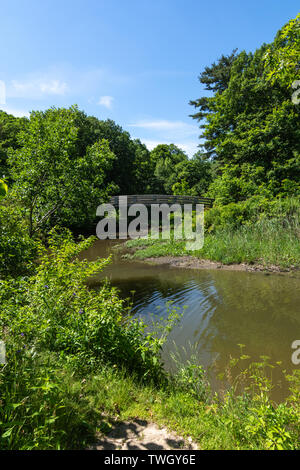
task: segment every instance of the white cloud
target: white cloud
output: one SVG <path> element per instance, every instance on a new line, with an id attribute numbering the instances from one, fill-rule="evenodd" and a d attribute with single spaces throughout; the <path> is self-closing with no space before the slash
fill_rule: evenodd
<path id="1" fill-rule="evenodd" d="M 130 127 L 141 128 L 146 130 L 150 130 L 160 132 L 168 133 L 168 135 L 174 135 L 178 136 L 178 134 L 185 136 L 197 135 L 199 132 L 198 126 L 194 125 L 181 121 L 159 120 L 142 120 L 128 126 Z"/>
<path id="2" fill-rule="evenodd" d="M 60 82 L 59 80 L 52 80 L 52 81 L 40 83 L 40 88 L 43 93 L 49 94 L 60 95 L 64 95 L 68 89 L 68 85 L 64 82 Z"/>
<path id="3" fill-rule="evenodd" d="M 99 101 L 98 104 L 107 108 L 107 109 L 111 109 L 112 105 L 112 103 L 114 99 L 112 96 L 101 96 Z"/>
<path id="4" fill-rule="evenodd" d="M 141 120 L 127 126 L 138 129 L 145 134 L 139 136 L 140 140 L 145 143 L 145 144 L 150 151 L 158 144 L 168 144 L 173 143 L 187 153 L 190 158 L 199 150 L 198 146 L 199 142 L 199 129 L 197 125 L 190 124 L 183 121 L 177 121 L 157 119 Z"/>
<path id="5" fill-rule="evenodd" d="M 11 114 L 16 117 L 29 117 L 30 115 L 31 114 L 27 111 L 13 108 L 1 105 L 0 104 L 0 108 L 3 112 L 4 111 L 9 114 Z"/>
<path id="6" fill-rule="evenodd" d="M 37 99 L 42 98 L 46 95 L 65 95 L 68 90 L 68 86 L 67 83 L 58 79 L 49 79 L 42 77 L 38 78 L 32 78 L 25 80 L 21 81 L 17 80 L 12 80 L 7 89 L 7 96 L 15 98 L 26 98 Z"/>

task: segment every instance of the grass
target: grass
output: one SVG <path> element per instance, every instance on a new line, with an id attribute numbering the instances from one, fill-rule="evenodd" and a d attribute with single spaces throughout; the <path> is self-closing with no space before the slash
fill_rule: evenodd
<path id="1" fill-rule="evenodd" d="M 227 370 L 226 379 L 231 381 L 230 386 L 221 394 L 212 394 L 204 371 L 201 366 L 197 366 L 191 361 L 184 365 L 177 364 L 177 373 L 162 386 L 140 385 L 132 376 L 124 375 L 122 371 L 106 369 L 91 379 L 87 385 L 87 394 L 92 397 L 93 409 L 101 407 L 107 414 L 106 422 L 102 424 L 102 430 L 107 433 L 115 421 L 129 420 L 137 417 L 158 423 L 178 432 L 183 437 L 191 437 L 198 445 L 200 449 L 295 449 L 299 447 L 299 388 L 300 374 L 295 373 L 292 377 L 287 377 L 291 382 L 291 394 L 288 401 L 277 406 L 268 398 L 273 385 L 266 377 L 266 370 L 275 366 L 267 364 L 267 358 L 263 358 L 260 363 L 251 363 L 248 368 L 243 368 L 243 361 L 249 356 L 241 355 L 239 359 L 231 360 Z M 244 387 L 243 394 L 236 394 L 237 387 L 243 382 L 248 377 L 248 387 Z M 230 379 L 234 372 L 236 379 Z"/>
<path id="2" fill-rule="evenodd" d="M 187 251 L 185 248 L 185 242 L 181 240 L 157 240 L 145 239 L 131 240 L 126 243 L 126 247 L 134 249 L 134 253 L 130 255 L 132 258 L 145 259 L 150 257 L 171 256 L 178 256 L 189 255 L 204 259 L 221 262 L 225 264 L 239 263 L 260 264 L 267 266 L 275 265 L 281 268 L 300 267 L 300 242 L 299 238 L 300 230 L 298 226 L 287 224 L 274 220 L 264 220 L 251 225 L 243 225 L 236 229 L 229 226 L 221 228 L 212 233 L 206 233 L 204 240 L 204 245 L 202 249 L 198 251 Z"/>
<path id="3" fill-rule="evenodd" d="M 262 374 L 261 365 L 256 365 L 256 369 L 248 370 L 252 375 L 257 391 L 236 396 L 233 386 L 221 395 L 212 395 L 207 384 L 204 371 L 191 364 L 179 367 L 178 373 L 163 384 L 158 385 L 142 382 L 133 374 L 117 366 L 106 365 L 95 369 L 75 372 L 71 362 L 63 362 L 55 355 L 43 354 L 33 362 L 24 361 L 15 379 L 15 388 L 11 407 L 6 409 L 10 415 L 0 441 L 2 449 L 82 449 L 95 441 L 97 434 L 105 435 L 119 422 L 138 418 L 166 426 L 183 437 L 191 437 L 200 449 L 299 449 L 300 426 L 299 421 L 299 392 L 292 391 L 290 401 L 277 406 L 269 399 L 268 394 L 271 387 Z M 294 376 L 299 390 L 300 376 Z"/>
<path id="4" fill-rule="evenodd" d="M 0 319 L 1 337 L 6 342 L 7 364 L 0 364 L 0 449 L 11 450 L 46 449 L 83 449 L 94 441 L 98 433 L 107 433 L 118 421 L 139 418 L 162 424 L 186 437 L 191 437 L 203 449 L 295 449 L 299 447 L 300 427 L 300 373 L 295 372 L 290 379 L 291 387 L 289 400 L 276 406 L 270 398 L 272 386 L 264 371 L 269 367 L 266 358 L 245 368 L 242 362 L 249 357 L 243 355 L 237 360 L 232 360 L 225 374 L 224 391 L 217 395 L 211 393 L 205 371 L 192 360 L 184 365 L 177 363 L 177 373 L 171 376 L 164 371 L 160 354 L 164 339 L 178 316 L 173 311 L 166 325 L 161 325 L 157 332 L 147 333 L 143 322 L 132 318 L 115 291 L 107 285 L 97 291 L 89 290 L 85 281 L 108 264 L 106 260 L 87 261 L 78 259 L 77 255 L 91 244 L 93 240 L 84 240 L 77 244 L 67 237 L 55 233 L 49 241 L 50 250 L 43 253 L 34 275 L 29 278 L 7 279 L 0 282 L 0 302 L 2 310 Z M 155 246 L 150 242 L 149 249 Z"/>

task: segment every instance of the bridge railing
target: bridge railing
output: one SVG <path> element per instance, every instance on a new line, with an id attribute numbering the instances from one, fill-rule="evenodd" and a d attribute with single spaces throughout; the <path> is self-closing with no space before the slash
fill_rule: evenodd
<path id="1" fill-rule="evenodd" d="M 187 204 L 193 204 L 191 205 L 202 204 L 208 208 L 212 207 L 214 200 L 215 199 L 199 196 L 169 195 L 145 194 L 147 195 L 126 195 L 128 205 L 135 204 L 143 204 L 149 206 L 152 204 L 178 204 L 182 205 Z M 108 202 L 116 207 L 120 206 L 119 205 L 119 196 L 112 196 Z"/>

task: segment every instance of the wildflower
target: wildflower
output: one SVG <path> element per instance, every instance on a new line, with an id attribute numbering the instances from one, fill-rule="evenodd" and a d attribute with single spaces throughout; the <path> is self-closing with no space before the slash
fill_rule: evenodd
<path id="1" fill-rule="evenodd" d="M 43 286 L 47 289 L 50 287 L 47 285 Z"/>

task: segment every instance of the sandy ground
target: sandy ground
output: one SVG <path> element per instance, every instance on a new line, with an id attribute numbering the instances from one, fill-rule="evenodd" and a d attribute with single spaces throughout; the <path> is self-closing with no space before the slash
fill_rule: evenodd
<path id="1" fill-rule="evenodd" d="M 89 447 L 89 450 L 170 450 L 175 449 L 196 450 L 197 446 L 193 443 L 191 437 L 186 440 L 169 431 L 165 428 L 159 428 L 156 424 L 139 419 L 135 419 L 134 421 L 118 423 L 110 433 L 105 436 L 99 436 L 99 438 L 94 444 Z"/>
<path id="2" fill-rule="evenodd" d="M 266 266 L 258 264 L 251 265 L 245 263 L 225 265 L 220 262 L 216 262 L 208 260 L 200 259 L 195 257 L 189 256 L 176 257 L 170 256 L 164 256 L 158 257 L 147 258 L 141 261 L 157 265 L 169 265 L 178 268 L 203 269 L 216 269 L 234 271 L 262 272 L 276 273 L 285 274 L 298 271 L 299 273 L 299 270 L 293 267 L 285 269 L 275 265 Z"/>

